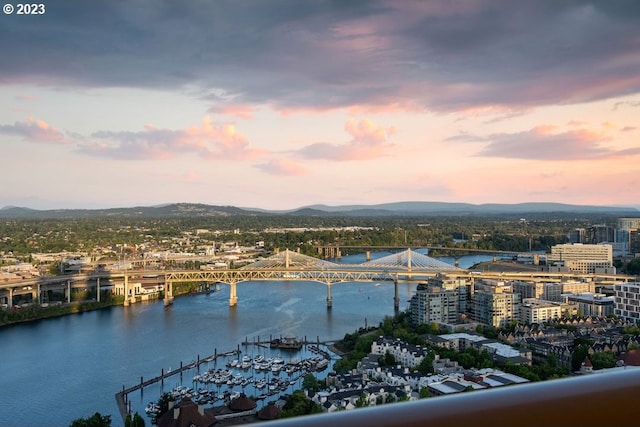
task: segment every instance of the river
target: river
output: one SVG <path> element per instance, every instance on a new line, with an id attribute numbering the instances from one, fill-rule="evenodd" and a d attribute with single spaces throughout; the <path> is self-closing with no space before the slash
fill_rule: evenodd
<path id="1" fill-rule="evenodd" d="M 0 387 L 3 397 L 0 401 L 0 426 L 67 426 L 76 418 L 91 416 L 95 412 L 112 416 L 112 426 L 123 425 L 114 396 L 116 392 L 139 383 L 141 377 L 147 379 L 200 357 L 236 349 L 242 341 L 273 336 L 296 336 L 325 341 L 338 339 L 360 327 L 379 323 L 385 316 L 393 314 L 393 283 L 340 283 L 332 286 L 333 307 L 329 311 L 326 306 L 326 285 L 314 282 L 276 281 L 272 282 L 244 282 L 237 285 L 238 303 L 236 307 L 228 307 L 229 287 L 220 284 L 220 291 L 207 294 L 177 297 L 171 307 L 165 308 L 161 302 L 135 304 L 128 307 L 119 306 L 97 311 L 0 328 Z M 144 415 L 144 404 L 158 398 L 161 391 L 171 388 L 180 380 L 177 375 L 166 382 L 163 389 L 160 384 L 131 395 L 132 409 Z M 401 310 L 405 309 L 415 289 L 415 284 L 399 283 Z M 479 261 L 490 260 L 491 256 L 477 255 L 460 258 L 460 267 L 468 267 Z M 342 262 L 356 263 L 364 261 L 364 254 L 343 257 Z M 182 381 L 191 385 L 191 379 L 186 374 Z M 452 264 L 453 258 L 439 258 Z M 389 254 L 378 253 L 373 258 Z M 244 352 L 254 351 L 243 347 Z"/>

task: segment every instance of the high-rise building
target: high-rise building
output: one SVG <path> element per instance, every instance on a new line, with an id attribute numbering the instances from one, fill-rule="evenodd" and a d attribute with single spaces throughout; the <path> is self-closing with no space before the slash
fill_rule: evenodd
<path id="1" fill-rule="evenodd" d="M 576 228 L 568 232 L 568 242 L 571 243 L 586 243 L 586 232 L 584 228 Z"/>
<path id="2" fill-rule="evenodd" d="M 613 227 L 605 225 L 594 225 L 589 228 L 588 237 L 588 243 L 594 244 L 605 243 L 612 243 L 614 240 L 614 231 Z"/>
<path id="3" fill-rule="evenodd" d="M 507 326 L 514 320 L 519 320 L 520 308 L 520 295 L 515 293 L 501 293 L 475 292 L 472 297 L 472 318 L 476 321 L 486 325 L 497 327 Z"/>
<path id="4" fill-rule="evenodd" d="M 619 218 L 618 221 L 618 229 L 621 229 L 629 231 L 630 230 L 635 230 L 640 229 L 640 218 Z"/>
<path id="5" fill-rule="evenodd" d="M 409 313 L 414 324 L 427 324 L 432 322 L 452 324 L 460 323 L 463 314 L 466 314 L 468 302 L 471 295 L 471 282 L 461 278 L 449 278 L 443 274 L 429 279 L 427 283 L 417 285 L 416 293 L 411 298 L 409 306 Z"/>

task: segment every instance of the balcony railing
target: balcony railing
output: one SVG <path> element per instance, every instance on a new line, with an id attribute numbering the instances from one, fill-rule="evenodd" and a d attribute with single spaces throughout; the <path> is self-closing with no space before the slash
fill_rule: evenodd
<path id="1" fill-rule="evenodd" d="M 583 427 L 622 426 L 640 425 L 640 367 L 628 367 L 625 369 L 555 380 L 503 387 L 489 390 L 466 392 L 449 396 L 434 397 L 411 402 L 389 404 L 372 407 L 272 421 L 265 424 L 271 427 L 288 427 L 292 426 L 315 427 L 402 427 L 425 426 L 434 427 L 463 426 L 472 427 L 483 426 L 500 427 L 579 426 Z"/>

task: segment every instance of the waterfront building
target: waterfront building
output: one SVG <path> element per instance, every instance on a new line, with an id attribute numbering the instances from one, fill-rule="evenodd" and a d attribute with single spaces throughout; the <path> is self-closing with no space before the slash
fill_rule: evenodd
<path id="1" fill-rule="evenodd" d="M 619 317 L 625 320 L 637 323 L 640 318 L 640 282 L 636 282 L 632 283 L 620 283 L 614 285 L 615 294 L 614 295 L 615 300 L 614 314 Z"/>
<path id="2" fill-rule="evenodd" d="M 565 294 L 564 296 L 567 302 L 577 304 L 577 308 L 582 315 L 582 316 L 597 317 L 606 317 L 612 315 L 614 311 L 615 296 L 611 296 L 609 297 L 603 294 L 588 292 L 572 294 Z"/>
<path id="3" fill-rule="evenodd" d="M 412 297 L 409 303 L 409 311 L 413 324 L 426 324 L 434 322 L 438 323 L 453 324 L 460 323 L 461 319 L 461 315 L 467 312 L 467 308 L 471 295 L 471 283 L 463 278 L 449 278 L 444 275 L 440 275 L 430 278 L 426 284 L 422 283 L 417 286 L 416 293 Z"/>
<path id="4" fill-rule="evenodd" d="M 550 260 L 550 271 L 566 269 L 566 271 L 581 273 L 592 274 L 598 272 L 603 272 L 615 274 L 615 269 L 613 266 L 613 249 L 611 244 L 579 244 L 562 244 L 552 246 Z"/>
<path id="5" fill-rule="evenodd" d="M 563 311 L 562 303 L 530 298 L 524 298 L 520 307 L 520 312 L 519 319 L 521 323 L 536 324 L 545 322 L 552 319 L 557 319 L 562 317 Z"/>

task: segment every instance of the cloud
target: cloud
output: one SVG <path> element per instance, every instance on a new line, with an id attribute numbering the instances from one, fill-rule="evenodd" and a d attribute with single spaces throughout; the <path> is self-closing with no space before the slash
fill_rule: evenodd
<path id="1" fill-rule="evenodd" d="M 308 170 L 304 167 L 298 163 L 290 160 L 284 159 L 273 159 L 266 163 L 261 164 L 254 166 L 266 173 L 273 175 L 294 176 L 301 176 L 307 174 Z"/>
<path id="2" fill-rule="evenodd" d="M 56 128 L 53 127 L 44 121 L 29 117 L 26 121 L 20 122 L 16 122 L 12 125 L 0 125 L 0 134 L 14 135 L 22 138 L 25 140 L 33 142 L 43 143 L 64 144 L 72 142 L 65 134 Z"/>
<path id="3" fill-rule="evenodd" d="M 223 104 L 210 107 L 208 111 L 211 113 L 223 115 L 227 116 L 231 116 L 247 120 L 252 118 L 255 111 L 254 107 L 250 105 L 225 105 Z"/>
<path id="4" fill-rule="evenodd" d="M 366 160 L 381 157 L 388 155 L 393 145 L 388 142 L 388 139 L 394 135 L 397 131 L 395 127 L 384 128 L 367 119 L 360 120 L 350 119 L 345 125 L 345 131 L 352 137 L 350 141 L 339 144 L 335 144 L 323 142 L 311 144 L 297 151 L 296 154 L 303 157 L 313 159 L 322 159 L 338 161 L 345 161 Z"/>
<path id="5" fill-rule="evenodd" d="M 633 126 L 626 126 L 619 130 L 622 132 L 631 132 L 637 129 L 637 127 Z"/>
<path id="6" fill-rule="evenodd" d="M 595 132 L 583 129 L 557 132 L 558 128 L 554 126 L 538 126 L 527 131 L 512 133 L 505 133 L 493 134 L 483 138 L 478 138 L 477 141 L 486 141 L 490 142 L 476 155 L 478 156 L 520 159 L 555 160 L 583 160 L 608 158 L 623 155 L 635 155 L 640 154 L 640 149 L 617 150 L 605 147 L 601 144 L 612 140 L 602 132 Z"/>
<path id="7" fill-rule="evenodd" d="M 247 4 L 233 0 L 176 3 L 168 0 L 140 0 L 134 5 L 104 0 L 63 3 L 36 21 L 5 20 L 0 39 L 0 48 L 11 61 L 0 62 L 0 85 L 23 83 L 60 87 L 130 87 L 185 91 L 216 105 L 221 102 L 268 107 L 279 111 L 322 110 L 353 107 L 365 111 L 383 110 L 388 106 L 418 110 L 449 111 L 498 106 L 518 110 L 537 106 L 586 102 L 639 93 L 640 89 L 638 45 L 640 38 L 640 3 L 632 0 L 609 2 L 596 0 L 575 2 L 486 0 L 473 2 L 376 0 L 343 2 L 325 1 L 269 0 Z M 251 113 L 239 111 L 238 118 Z"/>
<path id="8" fill-rule="evenodd" d="M 113 158 L 122 160 L 167 159 L 186 154 L 194 154 L 209 160 L 215 159 L 226 160 L 245 160 L 259 157 L 267 152 L 251 147 L 246 137 L 238 132 L 233 124 L 223 124 L 219 125 L 212 122 L 210 118 L 205 117 L 200 125 L 180 130 L 160 129 L 148 124 L 143 131 L 133 132 L 124 132 L 102 131 L 96 132 L 91 135 L 91 142 L 80 147 L 78 151 L 92 156 Z"/>

